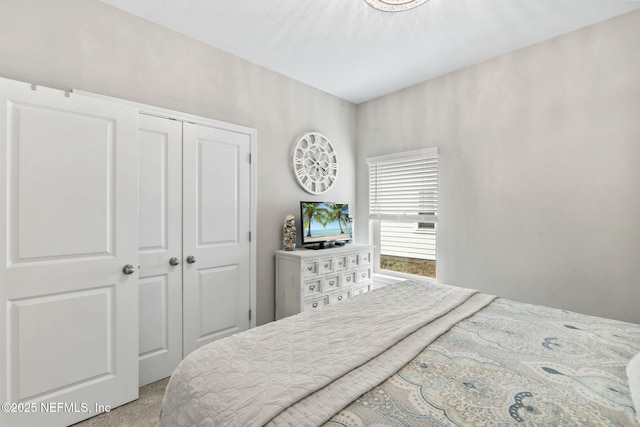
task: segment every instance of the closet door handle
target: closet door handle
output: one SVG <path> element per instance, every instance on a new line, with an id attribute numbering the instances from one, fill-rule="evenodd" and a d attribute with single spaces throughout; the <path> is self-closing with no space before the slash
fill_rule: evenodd
<path id="1" fill-rule="evenodd" d="M 128 264 L 124 266 L 122 270 L 124 274 L 125 274 L 129 275 L 134 273 L 135 272 L 135 268 L 133 265 L 129 264 Z"/>
<path id="2" fill-rule="evenodd" d="M 172 257 L 171 259 L 170 257 L 169 263 L 171 266 L 175 266 L 179 265 L 180 262 L 178 258 L 176 257 Z"/>
<path id="3" fill-rule="evenodd" d="M 187 263 L 192 264 L 196 262 L 196 260 L 195 256 L 191 255 L 186 258 Z"/>

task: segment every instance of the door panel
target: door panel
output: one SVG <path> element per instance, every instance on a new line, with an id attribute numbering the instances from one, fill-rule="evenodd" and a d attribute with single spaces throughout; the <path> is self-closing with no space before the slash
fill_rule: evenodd
<path id="1" fill-rule="evenodd" d="M 185 355 L 204 344 L 249 328 L 250 290 L 250 210 L 251 206 L 250 185 L 250 165 L 251 137 L 247 134 L 230 130 L 185 123 L 183 145 L 184 182 L 183 187 L 183 249 L 185 258 L 191 255 L 195 257 L 195 263 L 185 263 L 183 271 L 184 325 L 184 339 L 183 346 Z"/>
<path id="2" fill-rule="evenodd" d="M 199 210 L 198 219 L 198 247 L 210 247 L 216 245 L 238 244 L 240 238 L 239 233 L 240 220 L 239 216 L 238 171 L 240 152 L 243 146 L 241 142 L 237 144 L 230 144 L 220 143 L 214 140 L 199 140 L 198 167 L 199 175 L 198 180 L 199 188 L 197 201 Z"/>
<path id="3" fill-rule="evenodd" d="M 197 307 L 201 321 L 199 339 L 205 339 L 229 332 L 230 333 L 237 332 L 237 310 L 240 291 L 238 284 L 239 280 L 238 264 L 234 265 L 199 270 L 199 303 Z"/>
<path id="4" fill-rule="evenodd" d="M 139 353 L 141 360 L 141 366 L 144 360 L 166 353 L 169 349 L 169 313 L 168 306 L 169 302 L 168 275 L 164 275 L 147 277 L 140 279 L 139 284 L 140 332 L 139 337 Z"/>
<path id="5" fill-rule="evenodd" d="M 78 406 L 79 411 L 23 413 L 0 413 L 0 425 L 22 426 L 45 425 L 66 425 L 96 415 L 99 405 L 117 406 L 137 398 L 137 359 L 131 350 L 137 347 L 138 323 L 137 271 L 127 275 L 122 272 L 125 264 L 137 265 L 137 109 L 110 102 L 40 87 L 32 89 L 28 84 L 0 79 L 0 199 L 5 208 L 0 209 L 0 310 L 0 317 L 8 322 L 0 330 L 0 401 L 41 404 L 65 402 Z"/>
<path id="6" fill-rule="evenodd" d="M 114 168 L 114 122 L 111 118 L 86 116 L 83 112 L 62 111 L 52 107 L 31 105 L 14 101 L 8 112 L 14 117 L 12 128 L 18 134 L 9 141 L 9 151 L 15 154 L 10 181 L 12 188 L 9 205 L 13 211 L 11 229 L 16 231 L 15 235 L 10 235 L 11 261 L 18 262 L 67 257 L 71 258 L 112 254 L 114 236 L 110 234 L 114 224 L 113 186 Z M 107 191 L 93 192 L 92 188 L 100 188 L 105 183 L 108 187 Z M 62 157 L 59 153 L 71 153 Z M 45 211 L 42 206 L 51 206 Z"/>
<path id="7" fill-rule="evenodd" d="M 9 364 L 18 368 L 18 374 L 10 384 L 11 394 L 19 401 L 25 401 L 44 394 L 52 390 L 60 390 L 71 385 L 78 386 L 102 378 L 107 378 L 115 373 L 114 361 L 110 356 L 110 349 L 114 347 L 114 329 L 112 308 L 114 304 L 113 287 L 102 288 L 12 301 L 9 309 L 10 347 L 13 351 L 9 358 Z M 43 334 L 37 328 L 53 323 L 56 332 L 52 334 Z M 57 366 L 45 376 L 42 375 L 42 366 Z"/>
<path id="8" fill-rule="evenodd" d="M 140 333 L 139 338 L 140 386 L 168 377 L 182 358 L 182 264 L 170 265 L 170 259 L 174 257 L 182 262 L 182 123 L 174 120 L 140 115 L 140 143 L 139 176 L 140 209 L 139 214 L 140 246 L 139 250 L 140 268 L 139 297 Z"/>

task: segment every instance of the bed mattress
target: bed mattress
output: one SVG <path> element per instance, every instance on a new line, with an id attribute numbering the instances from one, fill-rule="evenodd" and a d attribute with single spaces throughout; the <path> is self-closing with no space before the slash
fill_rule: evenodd
<path id="1" fill-rule="evenodd" d="M 630 358 L 640 352 L 640 326 L 561 310 L 498 299 L 472 317 L 462 321 L 427 347 L 415 358 L 389 379 L 357 399 L 324 425 L 329 426 L 488 426 L 492 425 L 545 426 L 637 426 L 625 370 Z"/>
<path id="2" fill-rule="evenodd" d="M 364 426 L 387 425 L 409 426 L 566 425 L 635 425 L 635 413 L 625 372 L 629 360 L 640 351 L 640 326 L 561 310 L 500 299 L 473 290 L 421 282 L 409 281 L 379 289 L 320 310 L 295 315 L 206 345 L 186 357 L 171 376 L 163 402 L 161 426 L 320 426 Z"/>

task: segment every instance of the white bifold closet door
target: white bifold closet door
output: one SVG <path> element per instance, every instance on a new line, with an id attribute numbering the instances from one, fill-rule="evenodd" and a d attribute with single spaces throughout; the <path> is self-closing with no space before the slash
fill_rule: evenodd
<path id="1" fill-rule="evenodd" d="M 170 375 L 182 357 L 204 344 L 249 328 L 250 324 L 251 264 L 250 231 L 251 204 L 250 135 L 223 124 L 210 126 L 142 115 L 140 145 L 140 386 Z"/>
<path id="2" fill-rule="evenodd" d="M 183 269 L 183 351 L 185 356 L 196 348 L 223 337 L 248 329 L 250 325 L 251 256 L 250 243 L 251 182 L 250 157 L 251 140 L 248 134 L 230 129 L 183 123 L 183 251 L 186 262 Z"/>
<path id="3" fill-rule="evenodd" d="M 142 114 L 140 118 L 139 199 L 139 263 L 140 267 L 139 302 L 140 330 L 139 334 L 140 386 L 168 377 L 182 358 L 182 167 L 182 122 Z"/>
<path id="4" fill-rule="evenodd" d="M 0 79 L 0 344 L 0 402 L 8 402 L 0 413 L 0 426 L 65 426 L 138 398 L 138 271 L 137 170 L 138 109 L 116 103 L 7 80 Z"/>

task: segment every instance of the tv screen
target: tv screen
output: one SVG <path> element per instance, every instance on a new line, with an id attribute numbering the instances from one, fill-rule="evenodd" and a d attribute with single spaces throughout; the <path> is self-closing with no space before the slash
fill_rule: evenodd
<path id="1" fill-rule="evenodd" d="M 323 202 L 300 202 L 301 218 L 302 229 L 301 232 L 301 242 L 303 246 L 315 245 L 320 248 L 325 247 L 327 242 L 343 242 L 352 240 L 351 227 L 351 222 L 348 204 L 331 203 Z"/>

